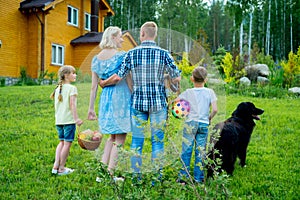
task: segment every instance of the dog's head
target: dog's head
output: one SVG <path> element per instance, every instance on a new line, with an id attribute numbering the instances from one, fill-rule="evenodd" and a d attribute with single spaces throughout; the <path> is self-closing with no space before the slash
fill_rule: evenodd
<path id="1" fill-rule="evenodd" d="M 261 109 L 256 107 L 255 106 L 252 102 L 243 102 L 239 104 L 237 108 L 232 114 L 232 116 L 241 118 L 247 120 L 248 118 L 248 120 L 252 119 L 251 120 L 255 119 L 256 120 L 260 120 L 260 117 L 257 115 L 260 115 L 264 113 L 264 110 Z"/>

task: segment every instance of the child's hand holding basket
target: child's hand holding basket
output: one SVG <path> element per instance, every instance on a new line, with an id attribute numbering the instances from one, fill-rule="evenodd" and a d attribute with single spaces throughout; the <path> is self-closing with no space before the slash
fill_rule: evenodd
<path id="1" fill-rule="evenodd" d="M 102 140 L 102 134 L 98 131 L 94 131 L 90 129 L 87 129 L 83 131 L 80 131 L 80 129 L 78 129 L 78 142 L 81 148 L 86 150 L 90 150 L 92 151 L 98 148 Z"/>

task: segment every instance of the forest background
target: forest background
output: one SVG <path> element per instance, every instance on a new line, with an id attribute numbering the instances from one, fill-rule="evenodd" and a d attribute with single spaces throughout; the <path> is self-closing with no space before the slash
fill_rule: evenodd
<path id="1" fill-rule="evenodd" d="M 115 12 L 114 16 L 106 18 L 105 27 L 112 25 L 121 27 L 123 31 L 137 29 L 145 22 L 150 20 L 156 22 L 160 28 L 179 32 L 192 39 L 199 42 L 209 53 L 214 54 L 218 48 L 222 47 L 227 51 L 244 57 L 245 61 L 250 62 L 252 51 L 260 52 L 271 56 L 276 63 L 282 60 L 287 59 L 290 52 L 296 52 L 300 44 L 300 2 L 297 0 L 196 0 L 184 0 L 180 1 L 174 0 L 109 0 L 109 2 Z M 171 50 L 171 44 L 167 44 L 166 49 Z"/>

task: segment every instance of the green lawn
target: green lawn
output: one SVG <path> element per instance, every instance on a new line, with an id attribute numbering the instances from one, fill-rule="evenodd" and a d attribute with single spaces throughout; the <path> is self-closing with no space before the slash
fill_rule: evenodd
<path id="1" fill-rule="evenodd" d="M 180 151 L 181 134 L 179 130 L 181 121 L 171 117 L 170 124 L 168 128 L 166 145 L 167 161 L 164 172 L 163 182 L 151 187 L 151 174 L 146 175 L 143 181 L 138 184 L 132 184 L 126 151 L 128 151 L 131 138 L 129 133 L 126 143 L 124 156 L 120 162 L 122 173 L 126 178 L 124 184 L 115 184 L 108 178 L 104 178 L 100 184 L 95 181 L 96 177 L 100 175 L 99 162 L 106 137 L 101 144 L 100 149 L 94 152 L 81 149 L 76 140 L 73 145 L 67 162 L 67 166 L 77 169 L 72 175 L 60 177 L 51 175 L 51 170 L 54 159 L 55 149 L 58 142 L 54 122 L 54 114 L 53 101 L 48 97 L 55 86 L 14 86 L 0 88 L 0 118 L 1 122 L 0 131 L 1 144 L 0 148 L 2 156 L 0 163 L 0 199 L 148 199 L 226 199 L 226 193 L 229 199 L 300 199 L 300 164 L 299 160 L 300 144 L 300 99 L 277 99 L 257 98 L 238 96 L 225 96 L 218 93 L 218 104 L 220 112 L 213 123 L 228 117 L 238 104 L 242 101 L 251 101 L 258 107 L 264 109 L 265 113 L 261 116 L 262 120 L 258 121 L 248 148 L 247 167 L 242 169 L 237 165 L 233 177 L 226 179 L 222 178 L 216 182 L 208 181 L 206 185 L 190 185 L 183 187 L 175 182 L 179 165 L 177 161 Z M 89 100 L 90 84 L 77 84 L 79 94 L 78 101 L 78 110 L 80 117 L 86 121 Z M 144 165 L 148 165 L 147 156 L 149 157 L 151 146 L 147 140 L 144 153 L 146 157 Z M 82 128 L 93 128 L 98 125 L 87 121 Z"/>

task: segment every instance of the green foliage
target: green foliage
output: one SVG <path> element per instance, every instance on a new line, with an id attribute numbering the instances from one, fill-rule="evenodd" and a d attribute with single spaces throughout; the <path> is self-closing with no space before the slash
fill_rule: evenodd
<path id="1" fill-rule="evenodd" d="M 234 94 L 251 97 L 268 98 L 279 98 L 277 99 L 286 98 L 297 98 L 296 94 L 289 93 L 287 89 L 285 89 L 270 84 L 268 85 L 253 84 L 250 86 L 248 86 L 236 84 L 231 83 L 231 84 L 225 84 L 226 94 L 230 95 L 229 94 L 233 95 Z"/>
<path id="2" fill-rule="evenodd" d="M 252 45 L 251 55 L 250 59 L 251 58 L 250 62 L 253 63 L 257 63 L 257 58 L 260 52 L 260 50 L 259 46 L 257 42 L 254 42 L 253 47 Z"/>
<path id="3" fill-rule="evenodd" d="M 210 46 L 208 42 L 208 38 L 207 34 L 203 28 L 200 28 L 197 32 L 197 42 L 208 52 L 210 52 Z"/>
<path id="4" fill-rule="evenodd" d="M 49 77 L 49 85 L 52 85 L 54 80 L 54 78 L 56 75 L 56 73 L 55 72 L 51 72 L 46 75 Z"/>
<path id="5" fill-rule="evenodd" d="M 106 172 L 105 166 L 99 165 L 107 136 L 104 137 L 99 149 L 95 151 L 88 151 L 81 149 L 76 140 L 72 145 L 67 162 L 68 167 L 75 168 L 75 172 L 67 176 L 52 176 L 51 172 L 58 140 L 55 128 L 53 101 L 48 96 L 53 90 L 54 86 L 4 87 L 0 88 L 0 114 L 1 126 L 0 133 L 1 145 L 0 180 L 2 184 L 0 188 L 0 199 L 121 199 L 276 199 L 300 199 L 299 172 L 300 165 L 298 161 L 300 133 L 299 99 L 287 98 L 260 98 L 236 95 L 227 96 L 225 101 L 220 101 L 218 107 L 226 107 L 226 117 L 230 115 L 240 101 L 252 101 L 259 107 L 264 109 L 265 113 L 261 117 L 262 121 L 257 121 L 248 149 L 246 168 L 242 168 L 237 165 L 233 177 L 228 178 L 224 175 L 217 176 L 215 180 L 207 180 L 205 184 L 197 185 L 190 183 L 185 186 L 176 183 L 178 169 L 182 166 L 178 159 L 181 151 L 182 121 L 170 115 L 167 129 L 165 147 L 167 161 L 163 169 L 162 183 L 153 173 L 145 173 L 140 183 L 135 180 L 130 169 L 116 171 L 115 174 L 125 176 L 125 182 L 114 182 Z M 75 84 L 78 88 L 78 114 L 83 120 L 87 114 L 90 88 L 90 84 Z M 151 169 L 150 163 L 151 151 L 150 138 L 146 137 L 143 155 L 148 156 L 149 160 L 145 159 L 145 169 Z M 119 162 L 130 162 L 126 156 L 130 156 L 131 134 L 128 133 L 123 153 Z M 97 176 L 103 179 L 100 183 L 95 181 Z M 151 185 L 154 180 L 155 186 Z M 222 99 L 219 95 L 217 99 Z M 98 102 L 99 94 L 96 101 Z"/>
<path id="6" fill-rule="evenodd" d="M 20 76 L 18 82 L 17 81 L 16 85 L 37 85 L 37 84 L 34 79 L 33 79 L 27 75 L 26 69 L 25 67 L 21 67 L 20 72 Z"/>
<path id="7" fill-rule="evenodd" d="M 225 77 L 224 81 L 227 83 L 238 83 L 239 78 L 240 78 L 245 75 L 245 71 L 244 68 L 241 68 L 241 63 L 239 55 L 238 57 L 237 55 L 235 60 L 234 60 L 229 52 L 228 51 L 222 61 L 221 67 L 223 68 Z"/>
<path id="8" fill-rule="evenodd" d="M 5 78 L 0 78 L 0 87 L 4 87 L 5 85 Z"/>
<path id="9" fill-rule="evenodd" d="M 279 66 L 280 67 L 275 67 L 270 70 L 270 72 L 271 72 L 269 77 L 268 77 L 270 81 L 270 84 L 276 87 L 281 88 L 285 85 L 283 85 L 284 81 L 284 75 L 283 77 L 284 72 L 283 68 Z"/>
<path id="10" fill-rule="evenodd" d="M 287 63 L 286 61 L 282 61 L 281 64 L 283 66 L 284 74 L 284 85 L 288 87 L 293 86 L 295 81 L 295 77 L 299 76 L 300 74 L 300 46 L 299 46 L 297 54 L 295 54 L 291 51 L 289 54 Z"/>
<path id="11" fill-rule="evenodd" d="M 192 75 L 192 71 L 196 68 L 195 67 L 199 66 L 200 62 L 201 63 L 203 62 L 201 61 L 198 63 L 194 65 L 190 65 L 192 64 L 189 62 L 188 54 L 185 52 L 184 51 L 182 55 L 182 59 L 181 61 L 177 63 L 178 68 L 181 70 L 181 76 L 187 78 L 188 78 Z"/>
<path id="12" fill-rule="evenodd" d="M 258 53 L 257 58 L 255 63 L 264 64 L 266 64 L 269 68 L 271 70 L 275 67 L 275 63 L 271 55 L 264 55 L 264 53 L 260 52 L 262 53 Z"/>
<path id="13" fill-rule="evenodd" d="M 38 80 L 38 85 L 41 85 L 44 80 L 47 75 L 48 77 L 48 70 L 44 71 L 42 71 L 39 73 Z"/>
<path id="14" fill-rule="evenodd" d="M 230 53 L 226 53 L 222 61 L 222 62 L 221 66 L 224 72 L 225 78 L 225 82 L 227 83 L 231 83 L 235 81 L 234 77 L 232 76 L 234 76 L 233 63 L 232 55 Z"/>
<path id="15" fill-rule="evenodd" d="M 212 56 L 214 64 L 215 64 L 221 76 L 221 77 L 225 78 L 225 73 L 223 68 L 222 65 L 223 60 L 226 54 L 226 51 L 224 47 L 222 46 L 220 47 L 219 47 L 213 56 Z"/>
<path id="16" fill-rule="evenodd" d="M 91 83 L 92 79 L 91 81 L 91 76 L 88 74 L 84 74 L 80 68 L 76 67 L 76 71 L 77 77 L 76 79 L 77 83 Z"/>

